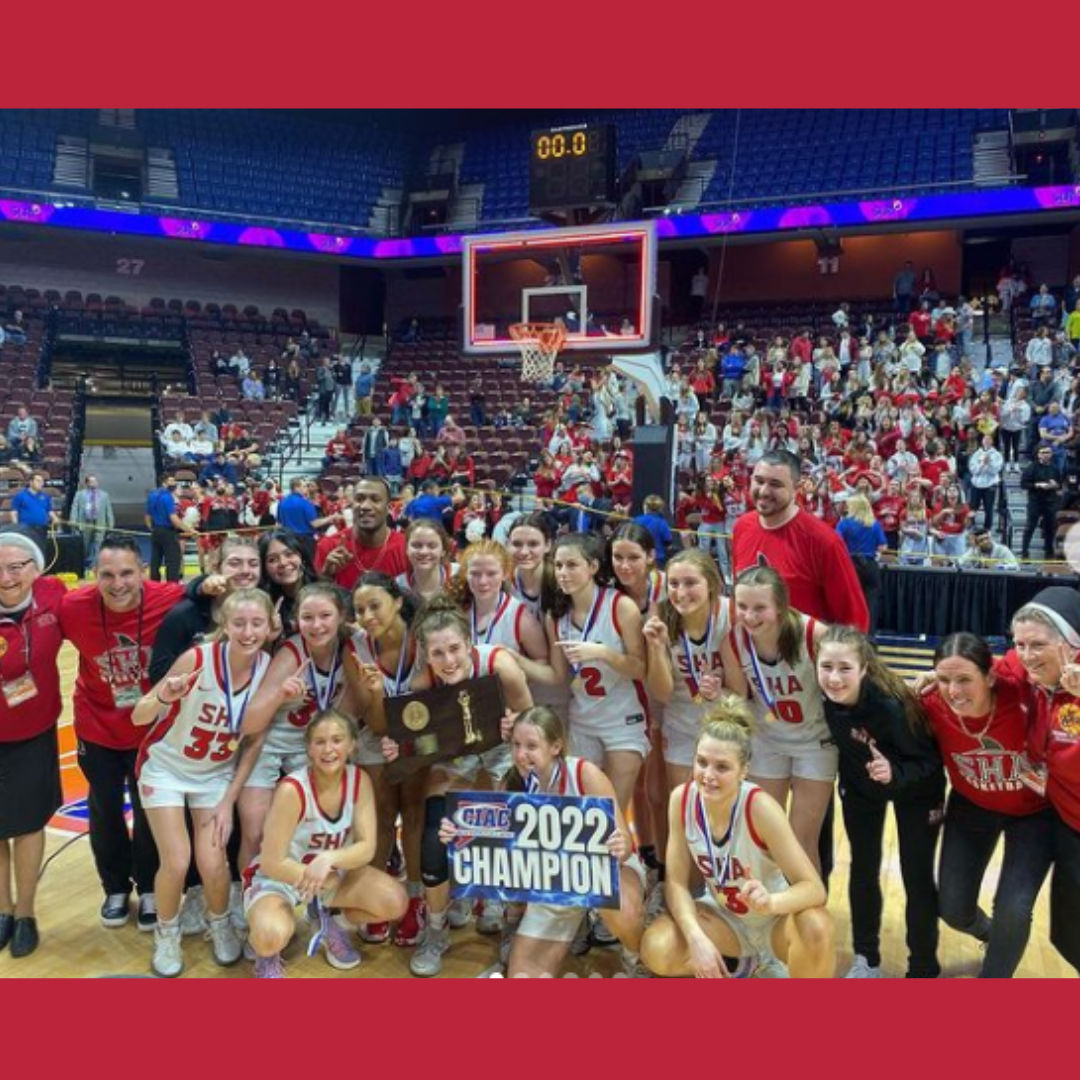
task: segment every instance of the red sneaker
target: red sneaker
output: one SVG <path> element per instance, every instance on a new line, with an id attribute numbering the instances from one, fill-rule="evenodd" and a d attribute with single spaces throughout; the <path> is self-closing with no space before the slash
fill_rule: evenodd
<path id="1" fill-rule="evenodd" d="M 390 931 L 389 923 L 383 922 L 381 923 L 370 923 L 359 926 L 357 932 L 362 941 L 368 944 L 380 944 L 384 943 L 388 940 Z"/>
<path id="2" fill-rule="evenodd" d="M 413 947 L 419 942 L 427 923 L 427 912 L 425 900 L 420 897 L 414 897 L 409 900 L 407 911 L 399 923 L 395 931 L 393 941 L 394 945 L 401 947 Z"/>

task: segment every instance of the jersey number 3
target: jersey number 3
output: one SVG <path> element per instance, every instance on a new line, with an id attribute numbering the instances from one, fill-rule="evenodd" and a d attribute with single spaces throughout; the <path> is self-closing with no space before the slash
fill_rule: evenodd
<path id="1" fill-rule="evenodd" d="M 233 752 L 229 745 L 235 737 L 229 732 L 217 732 L 199 727 L 193 727 L 191 731 L 191 740 L 184 748 L 184 756 L 192 760 L 199 761 L 207 759 L 212 762 L 220 763 L 229 760 Z"/>

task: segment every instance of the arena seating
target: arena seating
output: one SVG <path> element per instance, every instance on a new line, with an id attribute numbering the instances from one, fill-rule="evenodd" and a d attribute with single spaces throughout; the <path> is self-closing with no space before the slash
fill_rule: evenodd
<path id="1" fill-rule="evenodd" d="M 57 134 L 83 134 L 87 130 L 93 110 L 73 109 L 6 109 L 0 109 L 0 187 L 16 191 L 46 191 L 53 188 Z"/>
<path id="2" fill-rule="evenodd" d="M 227 216 L 365 227 L 384 187 L 403 189 L 406 178 L 440 146 L 464 143 L 458 182 L 485 185 L 479 216 L 483 221 L 528 219 L 529 132 L 536 122 L 526 120 L 488 129 L 415 138 L 373 120 L 366 124 L 340 124 L 268 110 L 137 110 L 137 128 L 147 144 L 174 150 L 180 205 Z M 710 116 L 690 154 L 691 160 L 718 162 L 701 201 L 747 204 L 817 200 L 823 193 L 877 191 L 887 194 L 935 190 L 973 182 L 972 140 L 976 131 L 1006 128 L 1008 111 L 1000 109 L 689 110 L 661 109 L 606 112 L 592 119 L 616 125 L 619 173 L 641 152 L 665 147 L 681 118 L 691 112 Z M 52 190 L 56 135 L 88 133 L 98 110 L 4 110 L 0 120 L 0 189 L 45 191 Z"/>
<path id="3" fill-rule="evenodd" d="M 696 157 L 717 159 L 720 163 L 703 201 L 733 200 L 739 202 L 797 201 L 803 194 L 871 190 L 901 194 L 914 188 L 924 191 L 973 180 L 972 140 L 976 131 L 1005 128 L 1008 110 L 932 109 L 743 110 L 737 117 L 733 110 L 717 111 L 698 144 Z M 736 125 L 738 130 L 738 158 L 734 157 Z"/>
<path id="4" fill-rule="evenodd" d="M 1008 110 L 949 109 L 851 110 L 756 110 L 714 110 L 691 154 L 691 160 L 716 160 L 719 165 L 700 201 L 732 201 L 740 203 L 794 202 L 828 192 L 880 191 L 899 194 L 917 188 L 923 192 L 973 181 L 972 141 L 975 131 L 1005 128 Z M 515 219 L 528 215 L 529 124 L 519 124 L 468 135 L 461 181 L 485 184 L 482 216 L 489 220 Z M 617 125 L 619 171 L 640 151 L 662 149 L 683 110 L 651 110 L 610 114 L 594 119 Z"/>
<path id="5" fill-rule="evenodd" d="M 537 416 L 554 403 L 554 393 L 531 386 L 523 388 L 518 367 L 501 367 L 495 360 L 463 361 L 456 336 L 450 325 L 441 326 L 425 323 L 424 341 L 411 344 L 397 344 L 380 369 L 374 394 L 374 412 L 395 436 L 404 436 L 408 428 L 390 426 L 391 413 L 387 402 L 395 380 L 405 379 L 415 371 L 428 393 L 433 393 L 437 384 L 444 386 L 451 400 L 450 414 L 466 432 L 466 449 L 474 460 L 478 482 L 481 477 L 495 490 L 505 490 L 511 479 L 523 470 L 539 450 L 539 436 L 536 428 L 476 429 L 469 424 L 468 385 L 479 371 L 483 376 L 487 411 L 490 418 L 503 406 L 511 406 L 528 395 Z M 332 466 L 324 473 L 324 478 L 339 482 L 355 476 L 355 468 Z M 359 443 L 372 419 L 365 416 L 350 423 L 349 435 Z M 434 439 L 422 439 L 425 446 L 434 446 Z"/>
<path id="6" fill-rule="evenodd" d="M 0 434 L 6 436 L 9 423 L 20 406 L 26 406 L 29 416 L 38 422 L 40 437 L 41 462 L 32 466 L 44 473 L 60 504 L 71 480 L 74 463 L 72 450 L 73 436 L 80 422 L 76 407 L 76 395 L 73 390 L 38 388 L 38 366 L 46 332 L 44 320 L 44 296 L 35 290 L 0 284 L 0 318 L 5 320 L 16 310 L 23 311 L 27 334 L 26 344 L 18 344 L 9 338 L 0 350 Z M 6 510 L 11 496 L 21 485 L 19 471 L 3 467 L 0 471 L 0 510 Z"/>
<path id="7" fill-rule="evenodd" d="M 392 134 L 374 121 L 365 126 L 339 125 L 258 110 L 138 109 L 137 122 L 149 145 L 171 148 L 175 154 L 181 204 L 232 214 L 367 227 L 373 205 L 384 186 L 403 186 L 408 144 L 399 131 Z"/>

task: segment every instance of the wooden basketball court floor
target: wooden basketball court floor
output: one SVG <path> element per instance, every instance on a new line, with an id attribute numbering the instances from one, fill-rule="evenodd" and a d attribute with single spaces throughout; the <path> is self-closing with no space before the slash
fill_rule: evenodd
<path id="1" fill-rule="evenodd" d="M 104 930 L 97 919 L 102 897 L 86 837 L 75 821 L 49 831 L 46 858 L 55 857 L 47 867 L 39 889 L 37 912 L 42 941 L 36 954 L 14 961 L 7 950 L 0 955 L 0 978 L 137 976 L 148 975 L 153 935 L 139 932 L 133 922 L 121 930 Z M 321 956 L 305 956 L 306 929 L 302 927 L 285 957 L 290 978 L 409 978 L 408 963 L 412 950 L 387 945 L 362 947 L 364 962 L 357 971 L 345 973 L 332 971 Z M 889 823 L 882 877 L 885 905 L 882 938 L 883 969 L 887 977 L 902 977 L 905 969 L 904 900 L 894 829 Z M 443 977 L 472 978 L 492 969 L 497 960 L 497 939 L 484 938 L 471 927 L 453 933 L 453 947 L 444 958 Z M 846 898 L 849 854 L 838 811 L 836 837 L 836 869 L 832 878 L 829 907 L 836 923 L 837 973 L 842 975 L 851 964 L 850 925 Z M 1036 908 L 1032 938 L 1017 976 L 1025 978 L 1062 978 L 1076 975 L 1048 942 L 1047 887 Z M 982 957 L 977 943 L 942 926 L 940 956 L 946 977 L 970 977 L 978 973 Z M 251 978 L 252 965 L 244 960 L 231 969 L 220 969 L 213 963 L 209 944 L 197 937 L 184 940 L 185 977 Z M 70 705 L 61 722 L 61 750 L 66 799 L 72 803 L 85 796 L 85 785 L 75 759 Z M 621 970 L 618 949 L 593 949 L 586 957 L 568 960 L 566 971 L 581 976 L 610 976 Z M 906 675 L 929 667 L 929 649 L 906 647 L 890 650 L 889 660 Z M 60 657 L 65 701 L 70 703 L 76 664 L 74 651 L 66 645 Z M 989 911 L 1000 862 L 996 857 L 984 882 L 983 901 Z"/>

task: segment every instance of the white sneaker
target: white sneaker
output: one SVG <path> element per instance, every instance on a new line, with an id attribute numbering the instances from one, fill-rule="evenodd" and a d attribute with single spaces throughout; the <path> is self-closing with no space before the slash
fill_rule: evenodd
<path id="1" fill-rule="evenodd" d="M 179 919 L 182 935 L 186 937 L 205 934 L 207 930 L 203 890 L 201 886 L 196 886 L 186 891 L 180 911 Z"/>
<path id="2" fill-rule="evenodd" d="M 211 942 L 214 959 L 219 966 L 226 967 L 231 966 L 238 962 L 242 955 L 243 951 L 242 943 L 232 924 L 230 916 L 226 914 L 218 917 L 209 916 L 206 938 Z"/>
<path id="3" fill-rule="evenodd" d="M 162 978 L 175 978 L 182 974 L 184 967 L 182 952 L 182 934 L 178 924 L 166 926 L 159 922 L 154 932 L 154 947 L 151 966 L 153 974 Z"/>
<path id="4" fill-rule="evenodd" d="M 450 948 L 450 935 L 448 925 L 438 929 L 429 924 L 426 928 L 423 940 L 414 953 L 410 962 L 410 971 L 417 977 L 428 978 L 438 976 L 442 969 L 442 956 Z"/>
<path id="5" fill-rule="evenodd" d="M 852 967 L 844 978 L 853 979 L 879 979 L 883 977 L 880 966 L 876 967 L 871 967 L 866 958 L 861 955 L 856 955 Z"/>
<path id="6" fill-rule="evenodd" d="M 505 904 L 500 901 L 484 900 L 482 911 L 476 919 L 476 928 L 479 933 L 487 935 L 501 934 L 503 928 L 505 924 Z"/>
<path id="7" fill-rule="evenodd" d="M 468 925 L 472 916 L 473 902 L 467 899 L 457 899 L 450 903 L 447 914 L 448 925 L 453 929 L 462 929 Z"/>

